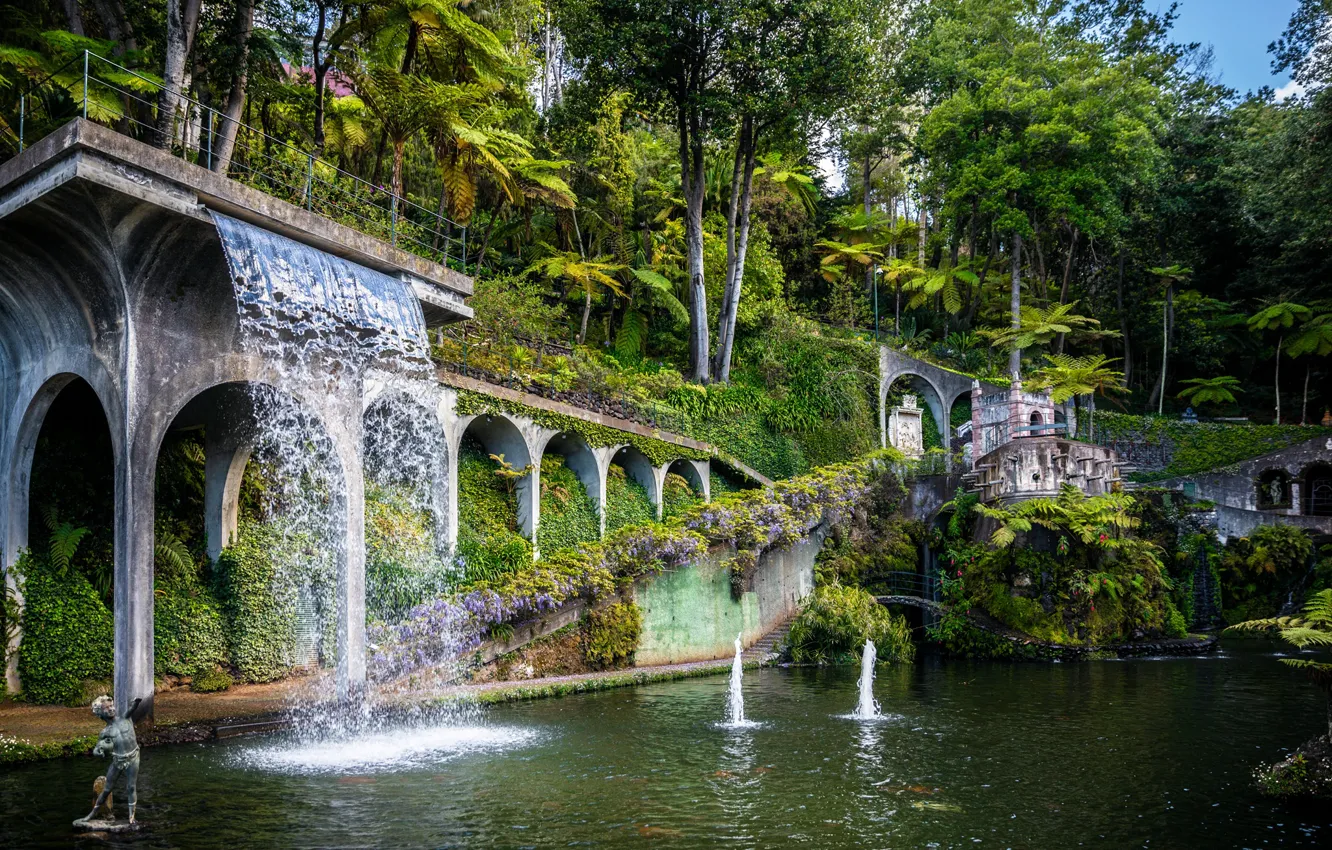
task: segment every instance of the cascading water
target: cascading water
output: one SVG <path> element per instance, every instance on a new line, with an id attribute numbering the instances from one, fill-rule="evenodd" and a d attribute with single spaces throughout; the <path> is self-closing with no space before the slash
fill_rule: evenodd
<path id="1" fill-rule="evenodd" d="M 876 648 L 873 640 L 867 639 L 862 654 L 858 704 L 853 716 L 859 719 L 873 720 L 881 717 L 880 707 L 873 695 L 873 685 L 875 676 Z"/>
<path id="2" fill-rule="evenodd" d="M 413 628 L 409 609 L 423 599 L 437 598 L 447 585 L 450 565 L 441 546 L 446 462 L 442 431 L 434 418 L 438 389 L 429 376 L 427 339 L 420 304 L 405 282 L 214 212 L 234 286 L 242 344 L 261 355 L 276 387 L 250 384 L 256 436 L 253 458 L 262 484 L 264 518 L 280 531 L 281 543 L 273 548 L 272 597 L 299 621 L 303 613 L 318 622 L 293 628 L 291 660 L 317 658 L 328 668 L 336 664 L 337 585 L 346 557 L 346 484 L 329 429 L 356 433 L 343 422 L 321 422 L 292 397 L 350 400 L 336 416 L 363 417 L 358 400 L 381 390 L 360 423 L 367 510 L 367 668 L 372 682 L 391 677 L 394 654 L 374 642 Z M 416 709 L 400 693 L 371 689 L 357 712 L 328 710 L 330 676 L 315 676 L 311 690 L 293 708 L 295 740 L 267 743 L 245 753 L 247 760 L 278 770 L 326 770 L 349 766 L 386 768 L 482 747 L 509 746 L 524 739 L 520 733 L 464 726 L 471 713 Z M 457 659 L 466 640 L 462 617 L 453 629 L 432 620 L 430 664 Z M 429 677 L 418 676 L 416 687 L 433 688 Z"/>
<path id="3" fill-rule="evenodd" d="M 743 671 L 742 655 L 743 651 L 742 636 L 738 634 L 734 644 L 736 650 L 730 674 L 727 707 L 727 726 L 741 727 L 746 725 L 742 687 Z"/>

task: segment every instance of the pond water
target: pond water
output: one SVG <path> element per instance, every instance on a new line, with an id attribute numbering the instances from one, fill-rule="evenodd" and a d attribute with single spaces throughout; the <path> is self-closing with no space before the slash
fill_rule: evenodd
<path id="1" fill-rule="evenodd" d="M 1063 664 L 1005 664 L 921 659 L 912 667 L 880 669 L 874 692 L 886 716 L 874 722 L 846 718 L 857 704 L 857 670 L 769 669 L 745 674 L 746 729 L 723 729 L 727 676 L 488 708 L 461 725 L 428 723 L 406 732 L 381 732 L 312 744 L 281 737 L 149 749 L 143 757 L 139 815 L 149 828 L 126 845 L 138 847 L 390 847 L 723 846 L 1063 848 L 1067 847 L 1332 847 L 1332 812 L 1290 809 L 1258 798 L 1249 787 L 1249 770 L 1318 733 L 1325 714 L 1318 693 L 1277 662 L 1268 644 L 1239 644 L 1206 658 Z M 81 757 L 0 771 L 0 847 L 71 846 L 70 821 L 86 812 L 98 763 Z"/>

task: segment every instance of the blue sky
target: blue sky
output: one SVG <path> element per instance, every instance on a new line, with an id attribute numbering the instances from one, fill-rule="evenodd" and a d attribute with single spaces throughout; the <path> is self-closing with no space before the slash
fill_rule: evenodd
<path id="1" fill-rule="evenodd" d="M 1281 34 L 1298 4 L 1298 0 L 1180 0 L 1179 18 L 1173 33 L 1175 41 L 1210 43 L 1214 51 L 1213 77 L 1219 76 L 1222 83 L 1243 93 L 1267 85 L 1278 90 L 1289 81 L 1288 75 L 1275 76 L 1271 74 L 1270 57 L 1266 51 L 1267 46 Z M 1170 5 L 1163 0 L 1157 8 L 1164 11 Z"/>

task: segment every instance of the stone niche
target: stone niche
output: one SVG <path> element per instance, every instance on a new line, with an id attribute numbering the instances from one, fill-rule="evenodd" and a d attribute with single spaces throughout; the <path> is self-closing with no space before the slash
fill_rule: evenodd
<path id="1" fill-rule="evenodd" d="M 892 408 L 889 416 L 888 427 L 889 443 L 909 458 L 919 458 L 924 454 L 922 423 L 922 412 L 914 395 L 905 395 L 902 406 Z"/>

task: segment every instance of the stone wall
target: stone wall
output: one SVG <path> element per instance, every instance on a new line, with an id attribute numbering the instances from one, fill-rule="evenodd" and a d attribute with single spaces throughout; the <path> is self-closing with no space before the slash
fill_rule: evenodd
<path id="1" fill-rule="evenodd" d="M 643 613 L 643 631 L 635 657 L 636 665 L 645 666 L 724 658 L 734 654 L 734 641 L 738 633 L 747 647 L 794 614 L 801 600 L 813 590 L 813 565 L 825 535 L 820 529 L 811 537 L 787 549 L 768 552 L 759 559 L 751 591 L 744 592 L 738 601 L 732 595 L 728 563 L 734 552 L 729 547 L 712 551 L 699 564 L 638 583 L 633 594 Z"/>

